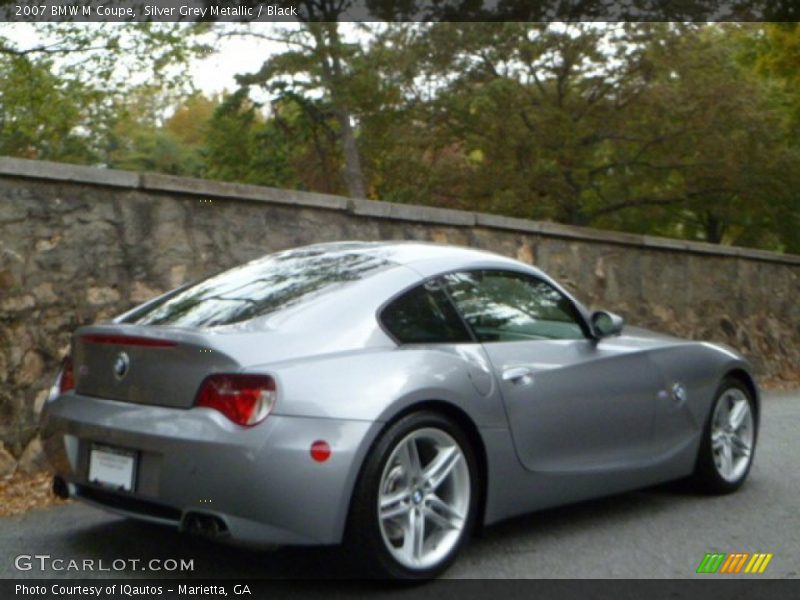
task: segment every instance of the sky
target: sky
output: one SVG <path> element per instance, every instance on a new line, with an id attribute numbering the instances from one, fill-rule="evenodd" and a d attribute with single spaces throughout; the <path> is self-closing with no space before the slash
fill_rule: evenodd
<path id="1" fill-rule="evenodd" d="M 232 90 L 236 88 L 234 77 L 237 74 L 254 72 L 259 70 L 263 63 L 269 56 L 282 50 L 282 45 L 280 44 L 250 37 L 228 37 L 212 42 L 217 51 L 206 59 L 194 61 L 191 67 L 191 71 L 195 86 L 206 94 L 211 94 L 225 90 Z M 260 29 L 265 31 L 276 28 L 274 24 L 259 24 Z"/>

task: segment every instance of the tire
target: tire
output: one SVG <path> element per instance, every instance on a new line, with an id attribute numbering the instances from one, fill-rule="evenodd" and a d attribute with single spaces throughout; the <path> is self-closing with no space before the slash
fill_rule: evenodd
<path id="1" fill-rule="evenodd" d="M 693 479 L 696 486 L 703 491 L 712 494 L 726 494 L 737 490 L 744 482 L 752 465 L 757 439 L 757 418 L 754 399 L 749 389 L 737 379 L 725 378 L 719 386 L 710 410 L 704 430 Z"/>
<path id="2" fill-rule="evenodd" d="M 469 537 L 475 522 L 480 488 L 474 452 L 467 437 L 455 422 L 437 413 L 425 411 L 407 415 L 392 425 L 383 433 L 367 457 L 353 495 L 346 541 L 359 576 L 401 580 L 427 580 L 438 576 L 450 566 Z"/>

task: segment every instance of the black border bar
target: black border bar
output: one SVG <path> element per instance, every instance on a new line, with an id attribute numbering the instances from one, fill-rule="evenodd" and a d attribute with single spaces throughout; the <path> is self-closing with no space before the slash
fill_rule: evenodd
<path id="1" fill-rule="evenodd" d="M 793 22 L 800 21 L 800 2 L 796 0 L 0 0 L 0 21 L 13 22 L 224 22 L 274 22 L 327 21 L 359 22 L 382 21 L 434 22 L 441 21 L 464 22 L 485 21 L 552 22 L 558 21 L 583 22 L 691 22 L 750 21 Z"/>
<path id="2" fill-rule="evenodd" d="M 567 600 L 592 598 L 597 600 L 638 599 L 728 598 L 732 600 L 797 598 L 800 591 L 800 580 L 751 578 L 735 579 L 710 576 L 706 578 L 677 580 L 636 579 L 594 580 L 449 580 L 443 579 L 411 585 L 377 581 L 340 580 L 334 581 L 276 580 L 196 579 L 3 579 L 0 585 L 0 596 L 6 600 L 34 599 L 39 600 L 127 600 L 134 598 L 153 600 L 219 599 L 224 598 L 287 600 L 301 599 L 340 600 L 355 598 L 361 599 L 422 600 L 489 598 L 511 600 L 550 599 Z"/>

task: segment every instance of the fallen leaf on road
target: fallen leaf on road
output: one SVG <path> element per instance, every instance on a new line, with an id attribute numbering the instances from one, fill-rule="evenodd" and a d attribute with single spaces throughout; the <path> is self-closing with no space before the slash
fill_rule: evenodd
<path id="1" fill-rule="evenodd" d="M 64 504 L 68 502 L 55 496 L 52 492 L 52 473 L 45 472 L 33 475 L 26 475 L 18 472 L 0 481 L 0 517 L 4 517 L 21 514 L 33 509 L 42 508 Z"/>

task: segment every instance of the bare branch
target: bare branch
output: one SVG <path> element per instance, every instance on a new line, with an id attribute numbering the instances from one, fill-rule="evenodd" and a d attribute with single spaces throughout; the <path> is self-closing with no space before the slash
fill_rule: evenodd
<path id="1" fill-rule="evenodd" d="M 44 55 L 66 54 L 106 50 L 110 49 L 110 45 L 75 47 L 68 47 L 58 43 L 47 45 L 41 45 L 23 49 L 16 48 L 0 43 L 0 54 L 11 55 L 20 57 L 37 54 Z"/>
<path id="2" fill-rule="evenodd" d="M 221 32 L 217 34 L 217 38 L 246 37 L 250 37 L 276 43 L 284 44 L 290 46 L 296 46 L 305 50 L 312 51 L 315 49 L 312 45 L 304 43 L 297 39 L 276 37 L 255 31 L 232 31 L 228 32 Z"/>

